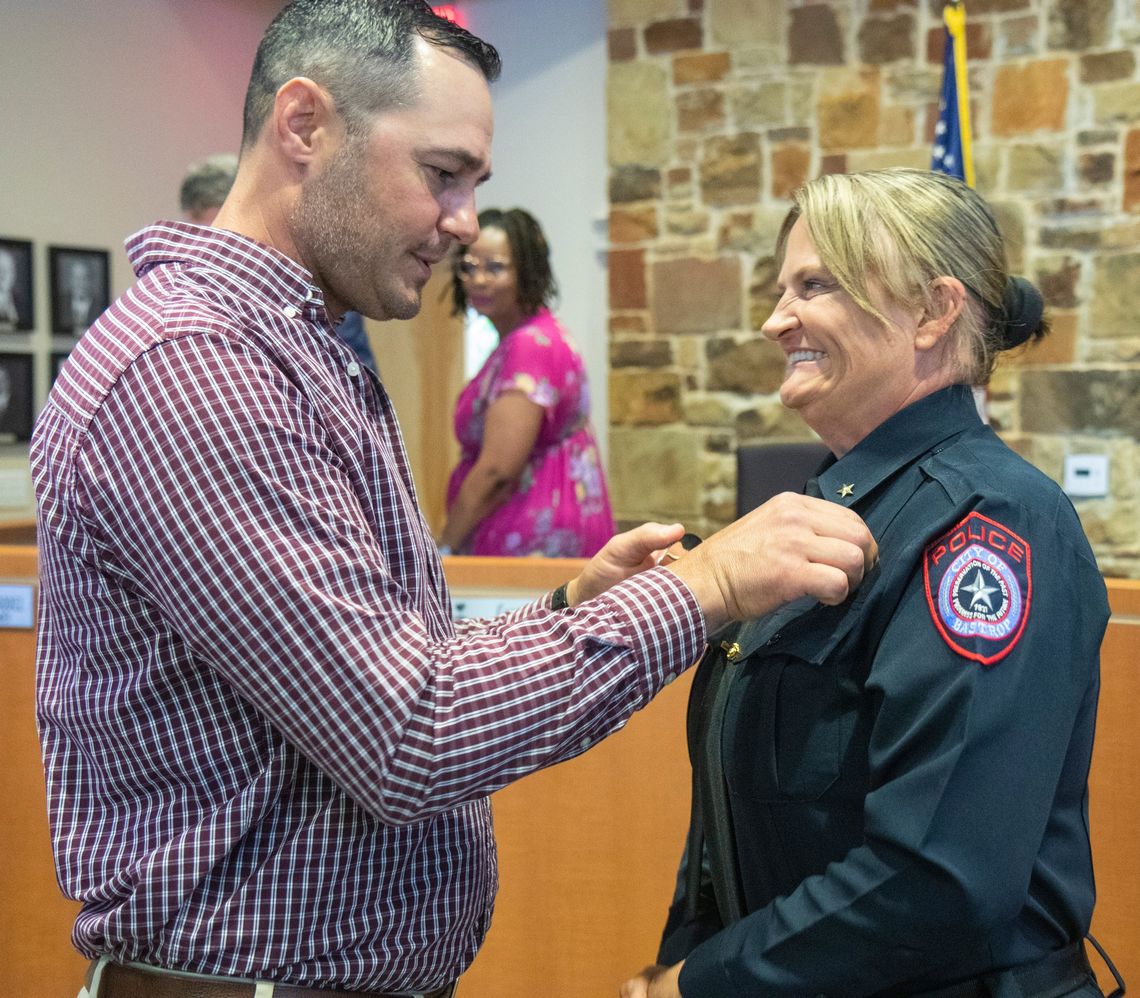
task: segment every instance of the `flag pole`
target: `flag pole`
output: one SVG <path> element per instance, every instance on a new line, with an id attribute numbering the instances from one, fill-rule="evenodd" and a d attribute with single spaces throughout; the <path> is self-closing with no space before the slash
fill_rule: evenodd
<path id="1" fill-rule="evenodd" d="M 951 0 L 944 8 L 943 15 L 944 22 L 953 42 L 957 104 L 962 150 L 964 180 L 972 189 L 975 185 L 975 178 L 972 151 L 972 136 L 967 75 L 966 29 L 966 13 L 964 5 L 960 0 Z"/>

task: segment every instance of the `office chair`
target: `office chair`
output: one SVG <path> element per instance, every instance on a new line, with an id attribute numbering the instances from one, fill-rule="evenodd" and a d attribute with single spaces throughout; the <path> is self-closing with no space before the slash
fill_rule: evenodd
<path id="1" fill-rule="evenodd" d="M 830 452 L 824 444 L 818 441 L 742 444 L 737 447 L 737 477 L 736 514 L 738 518 L 782 491 L 802 492 L 805 482 L 814 475 L 820 465 Z"/>

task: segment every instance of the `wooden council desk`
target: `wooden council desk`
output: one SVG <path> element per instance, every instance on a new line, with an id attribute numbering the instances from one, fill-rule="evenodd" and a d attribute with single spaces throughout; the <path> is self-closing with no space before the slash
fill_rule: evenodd
<path id="1" fill-rule="evenodd" d="M 673 882 L 688 816 L 689 778 L 684 739 L 684 715 L 689 678 L 681 677 L 620 732 L 577 759 L 527 777 L 493 797 L 500 853 L 501 890 L 487 943 L 462 981 L 459 998 L 612 998 L 620 981 L 652 959 Z M 0 700 L 0 800 L 5 820 L 0 823 L 0 935 L 6 954 L 0 994 L 19 981 L 21 998 L 73 998 L 86 964 L 68 945 L 76 905 L 60 896 L 50 856 L 38 743 L 34 723 L 34 629 L 0 629 L 0 672 L 5 694 Z M 1102 654 L 1103 689 L 1090 787 L 1090 811 L 1099 898 L 1092 929 L 1134 987 L 1140 982 L 1140 838 L 1135 824 L 1140 802 L 1140 582 L 1108 580 L 1113 613 Z M 450 558 L 444 562 L 456 597 L 518 597 L 550 589 L 574 574 L 576 562 Z M 35 539 L 28 525 L 0 529 L 0 583 L 35 583 Z M 1110 981 L 1094 956 L 1103 986 Z"/>

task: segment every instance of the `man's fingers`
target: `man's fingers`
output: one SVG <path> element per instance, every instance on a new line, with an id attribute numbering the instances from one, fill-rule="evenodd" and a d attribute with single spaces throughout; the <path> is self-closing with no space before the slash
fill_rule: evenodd
<path id="1" fill-rule="evenodd" d="M 859 544 L 846 540 L 829 537 L 817 537 L 805 552 L 805 557 L 812 563 L 822 567 L 834 569 L 843 576 L 846 587 L 853 591 L 859 584 L 877 556 L 877 545 L 870 539 L 870 550 Z"/>

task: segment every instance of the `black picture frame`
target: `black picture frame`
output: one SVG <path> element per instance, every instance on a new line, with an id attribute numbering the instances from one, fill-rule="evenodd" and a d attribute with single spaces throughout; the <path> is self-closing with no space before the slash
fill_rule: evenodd
<path id="1" fill-rule="evenodd" d="M 34 359 L 33 354 L 21 353 L 0 353 L 0 442 L 27 441 L 31 437 L 34 412 L 33 407 L 34 385 L 33 381 Z"/>
<path id="2" fill-rule="evenodd" d="M 75 247 L 51 246 L 49 250 L 49 265 L 52 333 L 80 337 L 110 303 L 110 254 L 107 250 Z"/>
<path id="3" fill-rule="evenodd" d="M 34 327 L 34 316 L 33 244 L 29 241 L 4 237 L 0 237 L 0 333 L 31 331 Z"/>

